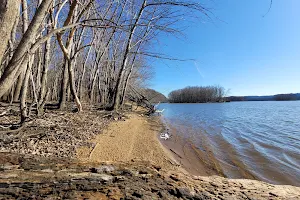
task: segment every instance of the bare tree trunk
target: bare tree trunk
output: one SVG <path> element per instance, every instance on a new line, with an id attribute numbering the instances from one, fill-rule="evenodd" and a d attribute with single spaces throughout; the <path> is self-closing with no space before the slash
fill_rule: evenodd
<path id="1" fill-rule="evenodd" d="M 14 92 L 14 97 L 13 101 L 15 101 L 15 102 L 19 100 L 21 90 L 26 71 L 26 68 L 24 68 L 19 75 L 18 79 Z M 22 17 L 23 25 L 22 30 L 23 28 L 23 33 L 24 35 L 28 28 L 29 19 L 28 16 L 28 11 L 27 0 L 22 0 Z"/>
<path id="2" fill-rule="evenodd" d="M 18 0 L 1 0 L 0 7 L 0 36 L 1 40 L 0 41 L 0 64 L 2 61 L 2 59 L 7 46 L 9 40 L 11 36 L 12 28 L 13 30 L 14 23 L 19 14 L 20 1 Z M 1 98 L 1 94 L 0 96 Z"/>
<path id="3" fill-rule="evenodd" d="M 33 76 L 32 69 L 30 75 L 30 76 L 32 88 L 33 97 L 35 102 L 37 105 L 38 107 L 38 100 L 37 91 Z"/>
<path id="4" fill-rule="evenodd" d="M 33 43 L 36 38 L 37 33 L 41 24 L 43 21 L 50 4 L 53 0 L 43 0 L 41 4 L 38 8 L 26 32 L 23 36 L 13 56 L 0 79 L 0 98 L 9 90 L 14 82 L 16 74 L 20 70 L 20 66 L 22 69 L 26 67 L 26 65 L 20 65 L 27 56 L 28 49 L 29 49 L 31 44 Z M 16 2 L 18 1 L 14 1 L 12 2 Z M 10 22 L 13 23 L 14 21 Z"/>
<path id="5" fill-rule="evenodd" d="M 142 5 L 137 16 L 135 20 L 135 22 L 130 32 L 129 39 L 128 37 L 128 42 L 126 47 L 124 56 L 121 68 L 118 75 L 116 83 L 115 91 L 115 95 L 113 99 L 113 109 L 117 111 L 120 105 L 120 98 L 122 91 L 122 86 L 121 86 L 123 79 L 126 67 L 128 64 L 128 56 L 132 43 L 133 36 L 137 27 L 137 24 L 143 13 L 143 11 L 146 5 L 146 0 L 144 0 Z"/>
<path id="6" fill-rule="evenodd" d="M 92 47 L 89 47 L 88 53 L 84 63 L 83 64 L 83 69 L 81 77 L 79 80 L 79 85 L 78 83 L 79 87 L 79 93 L 78 95 L 81 100 L 83 96 L 83 83 L 86 70 L 86 67 L 89 56 L 92 49 Z"/>
<path id="7" fill-rule="evenodd" d="M 67 88 L 67 101 L 70 102 L 71 100 L 71 94 L 70 85 L 68 81 Z M 69 73 L 68 72 L 68 74 L 69 74 Z M 68 80 L 69 80 L 69 79 L 68 78 Z"/>
<path id="8" fill-rule="evenodd" d="M 50 55 L 51 39 L 48 39 L 45 45 L 44 58 L 43 68 L 42 73 L 41 81 L 40 94 L 39 96 L 40 102 L 39 104 L 41 104 L 44 98 L 45 98 L 46 92 L 47 79 L 49 63 L 50 61 Z"/>
<path id="9" fill-rule="evenodd" d="M 13 29 L 11 33 L 11 37 L 9 41 L 9 45 L 10 51 L 9 57 L 7 57 L 7 60 L 6 65 L 8 64 L 13 55 L 15 46 L 16 44 L 16 34 L 19 21 L 19 17 L 16 17 L 16 19 L 14 23 Z M 13 86 L 8 93 L 7 91 L 7 94 L 9 94 L 10 100 L 10 104 L 14 103 L 13 102 L 14 96 L 14 92 L 15 88 Z M 1 67 L 0 69 L 1 71 Z"/>
<path id="10" fill-rule="evenodd" d="M 12 96 L 14 96 L 13 101 L 15 102 L 19 100 L 21 90 L 23 82 L 25 76 L 25 72 L 26 68 L 24 68 L 20 74 L 17 80 L 17 83 L 14 91 L 14 95 Z"/>
<path id="11" fill-rule="evenodd" d="M 92 82 L 91 88 L 90 99 L 91 103 L 93 103 L 95 98 L 94 99 L 95 94 L 94 90 L 95 91 L 96 82 L 98 75 L 98 71 L 97 71 L 94 76 Z"/>
<path id="12" fill-rule="evenodd" d="M 31 70 L 33 63 L 34 58 L 33 56 L 29 58 L 28 64 L 26 72 L 23 83 L 20 96 L 20 101 L 21 119 L 21 123 L 25 122 L 25 121 L 28 116 L 27 108 L 26 103 L 27 94 L 29 81 L 30 76 L 31 72 Z"/>
<path id="13" fill-rule="evenodd" d="M 77 95 L 76 89 L 75 87 L 74 72 L 72 65 L 72 62 L 70 61 L 68 61 L 68 67 L 69 75 L 69 79 L 70 89 L 73 96 L 78 109 L 78 112 L 81 112 L 82 110 L 82 106 L 80 101 Z"/>
<path id="14" fill-rule="evenodd" d="M 65 58 L 64 63 L 63 77 L 62 79 L 61 88 L 59 98 L 60 98 L 59 101 L 59 109 L 64 109 L 66 106 L 67 91 L 68 81 L 68 76 L 69 78 L 68 71 L 67 61 Z"/>
<path id="15" fill-rule="evenodd" d="M 43 58 L 42 53 L 43 55 L 46 50 L 42 51 L 44 50 L 42 48 L 38 48 L 38 50 L 36 51 L 38 51 L 37 55 L 38 59 L 36 60 L 38 60 L 36 72 L 35 76 L 36 78 L 36 90 L 39 91 L 41 90 L 41 83 L 42 71 L 43 61 L 44 63 L 42 56 Z M 46 42 L 47 44 L 48 39 Z"/>
<path id="16" fill-rule="evenodd" d="M 76 31 L 74 27 L 70 32 L 67 39 L 66 46 L 63 43 L 62 38 L 62 34 L 58 34 L 57 37 L 59 45 L 64 55 L 65 63 L 65 69 L 64 73 L 63 82 L 65 84 L 67 73 L 68 73 L 69 77 L 69 82 L 70 90 L 73 96 L 78 109 L 78 112 L 82 111 L 82 106 L 79 99 L 77 95 L 74 77 L 74 73 L 72 63 L 72 59 L 70 56 L 74 47 L 73 38 Z M 68 25 L 71 21 L 75 14 L 76 17 L 78 7 L 78 3 L 76 0 L 71 3 L 71 4 L 69 12 L 67 17 L 64 23 L 64 25 Z"/>
<path id="17" fill-rule="evenodd" d="M 128 84 L 132 71 L 132 70 L 134 66 L 134 65 L 133 63 L 128 74 L 126 77 L 123 90 L 122 92 L 120 105 L 122 106 L 124 103 L 125 96 Z"/>
<path id="18" fill-rule="evenodd" d="M 14 51 L 14 50 L 16 43 L 16 35 L 19 21 L 19 17 L 16 17 L 16 20 L 15 20 L 13 28 L 11 33 L 11 37 L 9 41 L 9 46 L 10 50 L 9 59 L 8 57 L 6 65 L 8 64 L 10 59 L 12 58 Z"/>

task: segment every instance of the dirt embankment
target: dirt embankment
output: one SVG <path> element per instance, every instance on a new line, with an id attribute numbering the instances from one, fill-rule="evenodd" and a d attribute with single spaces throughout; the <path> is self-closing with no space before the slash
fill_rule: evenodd
<path id="1" fill-rule="evenodd" d="M 62 158 L 40 154 L 33 155 L 29 150 L 27 154 L 0 153 L 0 199 L 16 199 L 20 198 L 31 199 L 155 199 L 300 199 L 300 188 L 291 186 L 278 186 L 252 180 L 235 180 L 214 176 L 193 176 L 184 171 L 172 157 L 170 153 L 158 142 L 157 135 L 162 129 L 161 125 L 158 121 L 133 113 L 115 122 L 111 122 L 103 131 L 99 130 L 95 137 L 86 142 L 93 145 L 77 148 L 77 158 L 66 156 Z M 72 119 L 73 124 L 78 134 L 86 132 L 85 123 L 74 124 L 76 120 L 80 122 L 84 119 L 90 119 L 93 124 L 102 119 L 91 116 L 85 116 L 83 112 L 78 119 Z M 59 120 L 59 125 L 54 130 L 68 127 Z M 37 133 L 40 125 L 35 126 Z M 66 118 L 66 122 L 70 123 L 70 118 Z M 57 131 L 61 134 L 67 131 Z M 29 128 L 25 134 L 29 134 Z M 55 131 L 50 134 L 56 135 Z"/>

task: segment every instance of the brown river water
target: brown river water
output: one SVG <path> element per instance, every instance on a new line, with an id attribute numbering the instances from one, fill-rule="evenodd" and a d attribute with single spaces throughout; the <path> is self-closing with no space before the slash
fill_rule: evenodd
<path id="1" fill-rule="evenodd" d="M 172 130 L 176 130 L 176 135 L 191 141 L 196 148 L 200 151 L 214 156 L 224 175 L 229 178 L 253 178 L 275 184 L 284 184 L 300 186 L 300 101 L 287 101 L 283 102 L 269 101 L 267 102 L 241 102 L 219 103 L 193 104 L 160 104 L 159 109 L 165 109 L 163 115 L 163 119 Z"/>

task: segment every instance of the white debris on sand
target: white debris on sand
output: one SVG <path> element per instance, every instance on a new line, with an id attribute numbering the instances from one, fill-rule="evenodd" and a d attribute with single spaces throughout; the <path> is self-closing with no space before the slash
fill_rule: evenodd
<path id="1" fill-rule="evenodd" d="M 170 138 L 170 135 L 167 133 L 161 133 L 160 137 L 161 139 L 165 139 L 166 140 Z"/>

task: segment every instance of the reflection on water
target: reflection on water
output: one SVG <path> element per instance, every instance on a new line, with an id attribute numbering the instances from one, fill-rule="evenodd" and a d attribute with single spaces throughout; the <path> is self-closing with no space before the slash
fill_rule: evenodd
<path id="1" fill-rule="evenodd" d="M 278 102 L 273 102 L 241 102 L 197 104 L 160 104 L 159 109 L 165 109 L 164 116 L 165 120 L 183 137 L 191 139 L 196 146 L 201 150 L 211 151 L 219 162 L 225 175 L 231 178 L 244 178 L 242 177 L 254 178 L 277 184 L 290 184 L 300 186 L 300 101 Z"/>

